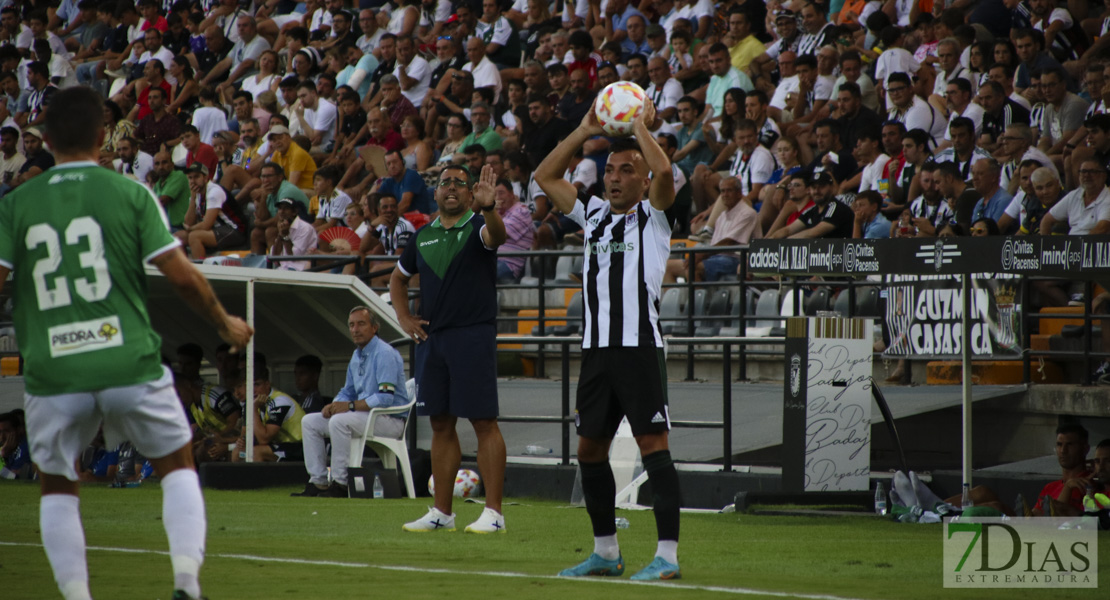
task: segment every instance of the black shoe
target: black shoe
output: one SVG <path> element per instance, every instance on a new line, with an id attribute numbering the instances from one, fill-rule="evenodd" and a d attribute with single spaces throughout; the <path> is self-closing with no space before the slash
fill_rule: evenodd
<path id="1" fill-rule="evenodd" d="M 182 590 L 175 590 L 172 597 L 172 600 L 207 600 L 207 597 L 194 598 Z"/>
<path id="2" fill-rule="evenodd" d="M 346 485 L 332 482 L 326 490 L 321 490 L 319 495 L 322 497 L 339 498 L 349 498 L 349 492 Z"/>
<path id="3" fill-rule="evenodd" d="M 315 497 L 325 495 L 328 490 L 319 488 L 314 483 L 308 482 L 303 491 L 295 493 L 291 493 L 291 496 L 296 497 Z"/>

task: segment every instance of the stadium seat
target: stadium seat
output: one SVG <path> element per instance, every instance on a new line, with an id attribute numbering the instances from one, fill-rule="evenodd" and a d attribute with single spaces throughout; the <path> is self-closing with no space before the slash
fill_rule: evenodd
<path id="1" fill-rule="evenodd" d="M 669 288 L 664 291 L 660 302 L 659 319 L 661 330 L 664 334 L 669 334 L 675 322 L 670 320 L 685 315 L 685 297 L 684 290 L 677 288 Z"/>
<path id="2" fill-rule="evenodd" d="M 708 294 L 706 289 L 699 289 L 695 291 L 694 298 L 693 307 L 687 306 L 687 311 L 684 311 L 680 316 L 684 317 L 689 315 L 689 311 L 692 309 L 694 317 L 700 317 L 705 315 Z M 690 329 L 688 320 L 680 320 L 671 323 L 672 327 L 669 332 L 664 326 L 663 333 L 678 336 L 689 336 L 693 333 Z"/>
<path id="3" fill-rule="evenodd" d="M 814 290 L 806 300 L 804 304 L 804 311 L 807 316 L 815 316 L 820 312 L 829 310 L 829 296 L 830 290 L 826 287 L 822 287 Z"/>
<path id="4" fill-rule="evenodd" d="M 780 300 L 780 292 L 776 289 L 765 289 L 759 296 L 756 303 L 755 316 L 760 317 L 778 317 L 780 312 L 779 304 Z M 749 327 L 745 327 L 745 336 L 764 337 L 770 334 L 770 329 L 781 323 L 778 319 L 761 319 L 754 321 L 753 325 Z"/>
<path id="5" fill-rule="evenodd" d="M 879 305 L 879 288 L 871 286 L 857 291 L 856 316 L 865 317 L 882 317 Z"/>
<path id="6" fill-rule="evenodd" d="M 845 287 L 835 299 L 833 306 L 833 311 L 839 313 L 841 317 L 846 317 L 855 316 L 851 312 L 850 291 Z"/>
<path id="7" fill-rule="evenodd" d="M 573 267 L 575 257 L 571 256 L 560 256 L 556 263 L 554 278 L 554 283 L 577 283 L 577 281 L 571 278 L 571 274 L 574 272 Z"/>
<path id="8" fill-rule="evenodd" d="M 350 467 L 356 468 L 362 465 L 364 446 L 369 446 L 380 457 L 384 469 L 397 468 L 401 471 L 410 498 L 416 497 L 406 439 L 409 420 L 416 401 L 416 387 L 414 378 L 405 382 L 409 400 L 408 404 L 392 407 L 371 409 L 366 428 L 361 437 L 352 437 L 350 449 Z M 373 427 L 377 418 L 383 415 L 393 415 L 405 419 L 405 426 L 399 439 L 381 438 L 372 435 Z"/>
<path id="9" fill-rule="evenodd" d="M 745 299 L 739 298 L 739 288 L 734 288 L 731 294 L 730 312 L 729 313 L 733 318 L 722 327 L 717 334 L 724 337 L 738 337 L 746 333 L 740 319 L 741 311 L 741 307 L 745 308 L 745 315 L 749 316 L 753 314 L 757 296 L 756 291 L 750 288 L 746 290 Z"/>
<path id="10" fill-rule="evenodd" d="M 558 336 L 565 336 L 576 335 L 582 331 L 584 307 L 584 303 L 581 290 L 574 294 L 568 304 L 566 312 L 566 325 L 562 326 L 555 326 L 553 333 Z"/>
<path id="11" fill-rule="evenodd" d="M 729 293 L 727 289 L 718 289 L 709 292 L 709 297 L 705 311 L 705 316 L 712 317 L 726 317 L 729 313 Z M 695 337 L 712 337 L 718 335 L 722 327 L 727 322 L 722 319 L 703 319 L 696 323 L 696 328 L 694 333 Z"/>

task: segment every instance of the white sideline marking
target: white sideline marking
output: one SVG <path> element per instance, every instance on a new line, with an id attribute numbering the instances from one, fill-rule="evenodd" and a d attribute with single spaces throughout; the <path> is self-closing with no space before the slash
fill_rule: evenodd
<path id="1" fill-rule="evenodd" d="M 366 563 L 287 558 L 225 553 L 226 554 L 206 554 L 207 559 L 215 558 L 304 565 L 375 569 L 387 571 L 493 577 L 529 579 L 556 580 L 562 582 L 575 582 L 649 586 L 685 590 L 714 592 L 737 595 L 753 595 L 810 600 L 858 600 L 848 597 L 820 594 L 801 594 L 744 588 L 736 588 L 720 586 L 707 586 L 669 582 L 646 582 L 604 577 L 588 577 L 574 578 L 501 571 L 479 571 L 394 565 L 378 565 Z M 168 551 L 131 548 L 88 546 L 86 551 L 97 551 L 139 554 L 169 555 Z M 34 543 L 21 543 L 0 541 L 0 546 L 43 548 L 42 544 Z"/>

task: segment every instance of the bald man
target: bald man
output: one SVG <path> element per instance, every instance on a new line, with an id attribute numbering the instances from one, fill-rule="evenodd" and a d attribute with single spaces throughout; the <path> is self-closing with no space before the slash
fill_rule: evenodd
<path id="1" fill-rule="evenodd" d="M 190 199 L 190 191 L 187 178 L 182 172 L 175 170 L 171 155 L 163 151 L 155 154 L 153 167 L 148 175 L 149 182 L 154 193 L 167 215 L 171 226 L 171 232 L 175 232 L 183 228 L 183 223 Z"/>

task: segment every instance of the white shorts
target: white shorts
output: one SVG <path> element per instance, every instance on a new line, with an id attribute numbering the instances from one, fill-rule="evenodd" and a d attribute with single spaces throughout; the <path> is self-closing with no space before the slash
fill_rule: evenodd
<path id="1" fill-rule="evenodd" d="M 114 448 L 124 441 L 130 441 L 143 456 L 149 458 L 162 458 L 190 443 L 192 436 L 183 408 L 175 389 L 171 372 L 163 366 L 163 376 L 156 380 L 140 384 L 97 391 L 47 396 L 25 395 L 26 424 L 32 459 L 42 473 L 64 476 L 71 481 L 78 481 L 75 465 L 76 460 L 95 437 L 102 421 L 107 448 Z"/>

